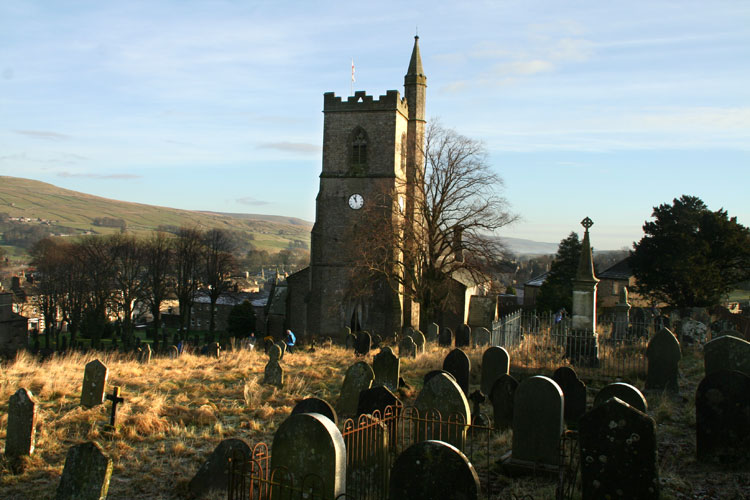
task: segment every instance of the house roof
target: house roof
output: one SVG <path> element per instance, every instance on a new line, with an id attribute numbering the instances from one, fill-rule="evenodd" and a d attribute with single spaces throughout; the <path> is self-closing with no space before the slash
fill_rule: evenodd
<path id="1" fill-rule="evenodd" d="M 547 278 L 550 273 L 547 270 L 547 272 L 532 278 L 526 282 L 525 281 L 524 286 L 540 287 L 545 282 Z"/>
<path id="2" fill-rule="evenodd" d="M 630 257 L 626 257 L 626 258 L 618 262 L 601 273 L 597 276 L 601 279 L 628 280 L 633 274 L 630 262 Z"/>

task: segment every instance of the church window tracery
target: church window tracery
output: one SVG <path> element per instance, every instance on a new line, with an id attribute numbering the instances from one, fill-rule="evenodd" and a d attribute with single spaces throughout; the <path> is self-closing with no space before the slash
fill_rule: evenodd
<path id="1" fill-rule="evenodd" d="M 360 127 L 354 130 L 351 143 L 351 169 L 354 174 L 361 174 L 365 172 L 367 163 L 367 151 L 368 141 L 366 132 Z"/>

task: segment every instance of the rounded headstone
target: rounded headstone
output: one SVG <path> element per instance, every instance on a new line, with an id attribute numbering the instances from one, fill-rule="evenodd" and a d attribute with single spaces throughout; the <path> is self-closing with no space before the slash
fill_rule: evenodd
<path id="1" fill-rule="evenodd" d="M 326 401 L 322 399 L 314 397 L 308 397 L 298 402 L 292 410 L 291 414 L 304 413 L 318 413 L 328 418 L 336 425 L 338 425 L 338 420 L 336 412 L 332 406 Z"/>
<path id="2" fill-rule="evenodd" d="M 444 370 L 432 370 L 424 375 L 423 380 L 423 385 L 426 385 L 431 378 L 438 374 L 444 374 L 448 376 L 455 381 L 455 377 L 450 373 Z"/>
<path id="3" fill-rule="evenodd" d="M 370 365 L 363 361 L 359 361 L 348 368 L 343 382 L 337 407 L 338 413 L 345 417 L 353 416 L 356 414 L 360 392 L 371 387 L 375 379 L 375 375 Z"/>
<path id="4" fill-rule="evenodd" d="M 470 326 L 466 324 L 462 324 L 458 329 L 455 336 L 455 347 L 465 347 L 471 345 L 471 340 L 472 330 Z"/>
<path id="5" fill-rule="evenodd" d="M 209 456 L 189 483 L 188 488 L 193 497 L 199 498 L 207 494 L 211 491 L 226 491 L 228 486 L 229 478 L 229 458 L 236 459 L 241 456 L 244 460 L 248 460 L 252 453 L 251 449 L 245 441 L 235 438 L 222 440 L 219 444 Z"/>
<path id="6" fill-rule="evenodd" d="M 438 437 L 457 446 L 462 447 L 467 426 L 471 421 L 471 411 L 466 396 L 454 379 L 444 374 L 436 374 L 423 387 L 416 399 L 414 405 L 422 417 L 429 416 L 432 411 L 438 411 L 442 422 L 454 421 L 459 422 L 463 421 L 466 425 L 456 425 L 444 423 L 439 427 L 436 425 L 428 429 L 427 437 L 433 436 Z"/>
<path id="7" fill-rule="evenodd" d="M 726 335 L 717 338 L 705 344 L 703 349 L 704 357 L 705 374 L 707 375 L 722 370 L 734 370 L 742 372 L 750 377 L 750 342 L 734 336 Z"/>
<path id="8" fill-rule="evenodd" d="M 648 369 L 646 383 L 646 389 L 664 390 L 665 389 L 674 392 L 678 392 L 678 364 L 681 357 L 681 351 L 679 342 L 669 329 L 663 328 L 651 338 L 647 346 L 646 354 L 648 361 Z"/>
<path id="9" fill-rule="evenodd" d="M 603 388 L 596 394 L 593 405 L 598 406 L 615 397 L 644 413 L 647 413 L 647 401 L 641 392 L 637 388 L 630 384 L 620 382 L 616 382 L 608 385 Z"/>
<path id="10" fill-rule="evenodd" d="M 742 372 L 724 370 L 709 374 L 700 383 L 697 389 L 695 401 L 697 458 L 701 461 L 727 464 L 750 461 L 750 377 Z"/>
<path id="11" fill-rule="evenodd" d="M 454 336 L 453 331 L 449 328 L 444 328 L 439 331 L 438 341 L 439 345 L 443 347 L 452 347 L 454 344 Z"/>
<path id="12" fill-rule="evenodd" d="M 495 382 L 503 375 L 509 373 L 509 354 L 505 348 L 497 346 L 492 346 L 483 352 L 481 370 L 481 380 L 480 389 L 485 395 L 489 395 Z"/>
<path id="13" fill-rule="evenodd" d="M 355 350 L 356 354 L 361 355 L 367 355 L 371 348 L 372 342 L 371 335 L 365 331 L 357 333 L 355 345 Z"/>
<path id="14" fill-rule="evenodd" d="M 372 367 L 375 374 L 374 385 L 383 385 L 394 391 L 398 389 L 398 385 L 400 374 L 400 359 L 395 355 L 390 347 L 383 347 L 380 351 L 373 359 Z"/>
<path id="15" fill-rule="evenodd" d="M 505 374 L 496 380 L 490 392 L 489 397 L 493 407 L 493 418 L 496 429 L 504 429 L 509 428 L 513 425 L 514 403 L 515 392 L 518 386 L 517 380 L 509 374 Z"/>
<path id="16" fill-rule="evenodd" d="M 464 351 L 459 348 L 455 348 L 449 353 L 444 360 L 443 365 L 443 370 L 452 374 L 458 384 L 467 396 L 469 392 L 470 360 Z"/>
<path id="17" fill-rule="evenodd" d="M 522 381 L 515 392 L 514 403 L 512 452 L 513 460 L 541 464 L 556 465 L 560 464 L 560 439 L 563 429 L 563 403 L 564 399 L 562 390 L 556 382 L 550 378 L 543 376 L 533 376 Z"/>
<path id="18" fill-rule="evenodd" d="M 387 407 L 393 407 L 393 414 L 397 414 L 397 408 L 401 406 L 401 401 L 387 388 L 383 386 L 379 386 L 361 391 L 359 395 L 359 399 L 357 409 L 357 416 L 365 414 L 372 414 L 377 410 L 382 418 L 385 413 Z"/>

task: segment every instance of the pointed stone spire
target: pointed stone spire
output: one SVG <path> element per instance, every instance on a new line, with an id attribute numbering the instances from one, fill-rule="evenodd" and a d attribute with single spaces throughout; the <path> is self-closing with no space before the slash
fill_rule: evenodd
<path id="1" fill-rule="evenodd" d="M 406 77 L 407 79 L 407 83 L 409 83 L 409 77 L 418 77 L 424 77 L 421 58 L 418 41 L 420 36 L 415 36 L 415 40 L 413 50 L 410 61 Z"/>
<path id="2" fill-rule="evenodd" d="M 589 235 L 589 228 L 593 225 L 593 221 L 590 218 L 586 217 L 581 223 L 585 230 L 584 236 L 582 244 L 581 254 L 575 280 L 578 281 L 591 282 L 595 283 L 599 281 L 595 276 L 592 254 Z"/>

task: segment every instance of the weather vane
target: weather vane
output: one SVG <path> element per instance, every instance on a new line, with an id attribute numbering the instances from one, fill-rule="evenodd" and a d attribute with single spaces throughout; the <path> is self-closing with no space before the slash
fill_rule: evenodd
<path id="1" fill-rule="evenodd" d="M 581 224 L 585 229 L 587 231 L 594 225 L 593 221 L 588 217 L 585 217 L 581 222 Z"/>

